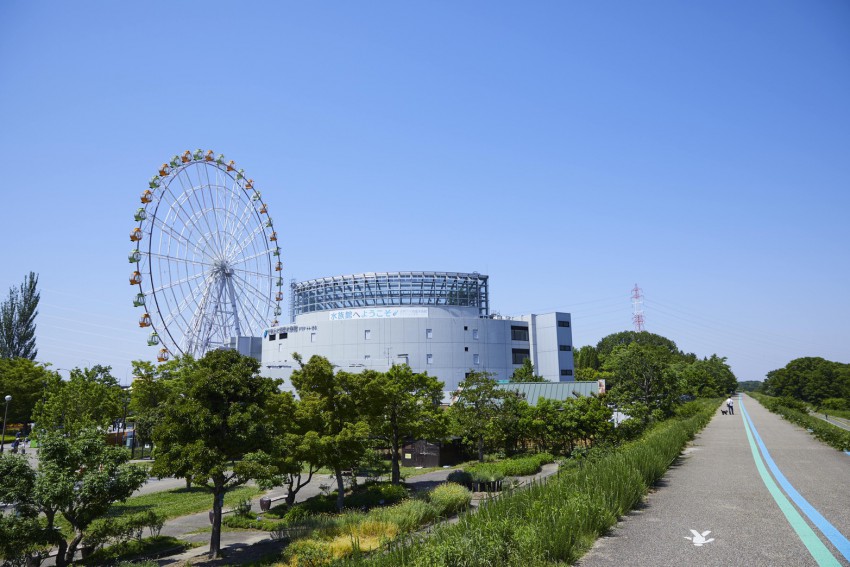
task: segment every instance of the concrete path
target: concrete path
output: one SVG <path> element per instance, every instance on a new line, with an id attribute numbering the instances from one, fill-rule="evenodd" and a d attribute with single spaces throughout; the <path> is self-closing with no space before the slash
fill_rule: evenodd
<path id="1" fill-rule="evenodd" d="M 850 456 L 822 444 L 802 429 L 767 411 L 754 399 L 744 396 L 735 404 L 735 416 L 723 416 L 719 412 L 664 477 L 642 506 L 627 516 L 607 535 L 598 540 L 591 551 L 578 563 L 581 567 L 634 566 L 769 566 L 850 565 L 850 561 L 817 529 L 815 522 L 799 514 L 800 506 L 788 502 L 785 495 L 794 489 L 782 488 L 776 474 L 770 472 L 768 459 L 757 449 L 757 432 L 778 470 L 823 518 L 836 528 L 839 539 L 850 535 Z M 756 433 L 747 430 L 741 405 L 752 421 Z"/>

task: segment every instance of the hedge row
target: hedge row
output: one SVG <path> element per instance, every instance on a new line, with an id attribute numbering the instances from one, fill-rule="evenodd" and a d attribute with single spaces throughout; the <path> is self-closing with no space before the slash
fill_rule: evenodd
<path id="1" fill-rule="evenodd" d="M 850 431 L 844 430 L 821 419 L 810 415 L 802 409 L 806 405 L 792 399 L 778 398 L 756 393 L 748 394 L 759 401 L 765 408 L 791 422 L 807 429 L 819 440 L 840 451 L 850 451 Z"/>

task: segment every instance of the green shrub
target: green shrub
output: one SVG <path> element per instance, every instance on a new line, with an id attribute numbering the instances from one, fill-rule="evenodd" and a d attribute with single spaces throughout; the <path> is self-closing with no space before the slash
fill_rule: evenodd
<path id="1" fill-rule="evenodd" d="M 478 482 L 494 482 L 504 479 L 505 475 L 498 464 L 494 463 L 480 463 L 467 468 L 467 472 L 471 475 L 473 483 Z"/>
<path id="2" fill-rule="evenodd" d="M 379 506 L 390 505 L 408 497 L 407 489 L 403 486 L 386 483 L 369 483 L 355 487 L 352 492 L 345 497 L 345 509 L 368 509 Z M 315 496 L 298 505 L 311 514 L 332 514 L 337 512 L 337 494 L 335 490 L 331 494 Z"/>
<path id="3" fill-rule="evenodd" d="M 392 523 L 398 526 L 400 532 L 410 532 L 432 521 L 440 515 L 440 510 L 434 505 L 426 501 L 415 499 L 411 499 L 395 505 L 388 507 L 376 509 L 369 513 L 369 518 L 385 522 Z"/>
<path id="4" fill-rule="evenodd" d="M 429 495 L 429 500 L 439 511 L 440 515 L 447 516 L 453 515 L 468 508 L 471 502 L 472 494 L 466 487 L 453 483 L 446 483 L 435 488 Z"/>
<path id="5" fill-rule="evenodd" d="M 472 475 L 468 472 L 464 470 L 455 470 L 450 473 L 447 478 L 447 482 L 454 483 L 467 487 L 471 484 L 472 480 Z"/>

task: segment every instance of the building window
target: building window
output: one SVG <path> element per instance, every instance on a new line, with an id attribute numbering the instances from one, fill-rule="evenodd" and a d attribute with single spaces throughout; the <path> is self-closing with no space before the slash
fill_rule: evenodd
<path id="1" fill-rule="evenodd" d="M 310 343 L 315 342 L 316 338 L 316 334 L 314 331 L 310 336 Z"/>
<path id="2" fill-rule="evenodd" d="M 431 329 L 426 329 L 426 339 L 432 339 L 433 337 L 433 330 Z"/>
<path id="3" fill-rule="evenodd" d="M 562 327 L 566 328 L 570 327 L 570 322 L 568 321 L 558 321 L 558 327 Z"/>
<path id="4" fill-rule="evenodd" d="M 370 360 L 371 356 L 370 354 L 366 354 L 365 356 L 364 354 L 364 359 L 368 360 L 369 358 Z"/>
<path id="5" fill-rule="evenodd" d="M 479 333 L 478 329 L 473 329 L 473 340 L 479 340 Z"/>
<path id="6" fill-rule="evenodd" d="M 282 333 L 280 333 L 279 338 L 282 339 L 287 339 L 288 337 L 288 333 L 286 332 Z"/>
<path id="7" fill-rule="evenodd" d="M 467 352 L 468 352 L 469 348 L 468 350 L 468 347 L 464 347 L 464 351 Z"/>
<path id="8" fill-rule="evenodd" d="M 364 340 L 370 340 L 371 338 L 371 330 L 368 330 L 368 329 L 364 331 Z"/>
<path id="9" fill-rule="evenodd" d="M 559 348 L 559 350 L 563 352 L 566 351 L 571 351 L 571 345 L 560 345 Z"/>
<path id="10" fill-rule="evenodd" d="M 573 375 L 573 371 L 570 369 L 561 369 L 560 371 L 560 375 L 563 376 L 571 376 Z"/>
<path id="11" fill-rule="evenodd" d="M 276 338 L 276 334 L 272 334 L 268 335 L 268 340 L 271 341 L 275 341 L 277 337 Z"/>
<path id="12" fill-rule="evenodd" d="M 480 358 L 479 354 L 473 354 L 473 364 L 475 365 L 479 365 L 480 363 Z"/>
<path id="13" fill-rule="evenodd" d="M 464 326 L 464 331 L 467 331 L 468 330 L 468 326 Z"/>
<path id="14" fill-rule="evenodd" d="M 433 364 L 433 354 L 427 354 L 426 357 L 426 364 L 429 365 Z"/>
<path id="15" fill-rule="evenodd" d="M 529 342 L 529 337 L 528 328 L 523 326 L 511 326 L 511 340 L 518 341 L 522 341 Z"/>
<path id="16" fill-rule="evenodd" d="M 512 363 L 516 365 L 520 364 L 521 366 L 526 359 L 530 358 L 530 349 L 512 349 Z"/>

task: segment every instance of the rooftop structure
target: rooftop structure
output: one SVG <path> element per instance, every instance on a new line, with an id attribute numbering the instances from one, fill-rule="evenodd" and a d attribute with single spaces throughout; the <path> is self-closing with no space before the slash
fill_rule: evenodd
<path id="1" fill-rule="evenodd" d="M 292 322 L 299 315 L 313 312 L 355 308 L 394 306 L 445 306 L 476 307 L 480 317 L 489 317 L 488 276 L 475 273 L 434 272 L 421 271 L 417 272 L 386 272 L 336 276 L 291 283 L 290 313 Z"/>

